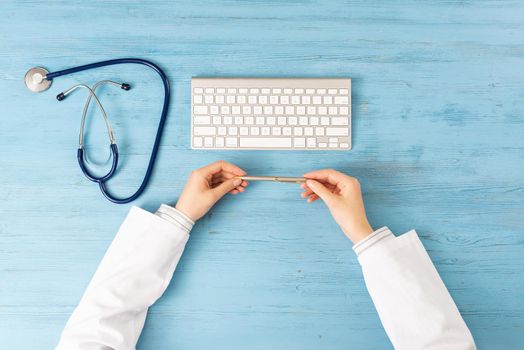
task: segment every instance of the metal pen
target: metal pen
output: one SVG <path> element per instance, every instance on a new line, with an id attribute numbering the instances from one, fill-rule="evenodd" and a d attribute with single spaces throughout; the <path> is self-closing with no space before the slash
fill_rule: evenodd
<path id="1" fill-rule="evenodd" d="M 301 177 L 291 177 L 271 176 L 238 176 L 237 178 L 248 181 L 273 181 L 287 183 L 302 183 L 306 181 L 306 179 Z"/>

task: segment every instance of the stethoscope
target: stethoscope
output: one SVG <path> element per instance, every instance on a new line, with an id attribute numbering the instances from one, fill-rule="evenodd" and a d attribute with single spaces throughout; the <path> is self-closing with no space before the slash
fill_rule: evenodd
<path id="1" fill-rule="evenodd" d="M 106 182 L 112 178 L 117 168 L 118 162 L 118 150 L 113 132 L 106 113 L 96 93 L 96 89 L 100 86 L 106 84 L 119 87 L 126 91 L 130 89 L 130 85 L 109 80 L 104 80 L 97 83 L 92 87 L 82 84 L 76 85 L 56 96 L 58 101 L 64 100 L 69 94 L 78 89 L 84 89 L 88 91 L 89 95 L 85 104 L 81 121 L 79 140 L 79 147 L 77 151 L 77 157 L 79 165 L 82 171 L 87 178 L 92 181 L 98 183 L 103 195 L 109 200 L 115 203 L 120 204 L 128 203 L 139 197 L 145 189 L 150 179 L 159 148 L 161 136 L 163 131 L 167 115 L 170 96 L 170 89 L 169 82 L 166 75 L 158 66 L 151 62 L 143 59 L 133 58 L 123 58 L 93 63 L 50 73 L 45 69 L 41 67 L 32 68 L 25 74 L 25 84 L 31 91 L 40 92 L 47 90 L 51 85 L 53 79 L 62 76 L 82 71 L 111 65 L 131 63 L 136 64 L 141 64 L 149 67 L 157 73 L 162 80 L 164 87 L 164 101 L 158 128 L 146 172 L 140 186 L 134 194 L 126 198 L 117 198 L 110 193 L 107 188 Z M 98 106 L 103 116 L 109 137 L 112 162 L 110 170 L 104 175 L 97 177 L 90 172 L 85 163 L 84 138 L 84 129 L 87 112 L 92 98 Z"/>

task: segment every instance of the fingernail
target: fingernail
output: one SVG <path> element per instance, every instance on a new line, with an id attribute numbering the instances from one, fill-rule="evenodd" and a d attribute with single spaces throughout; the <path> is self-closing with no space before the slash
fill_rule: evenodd
<path id="1" fill-rule="evenodd" d="M 311 180 L 307 180 L 306 183 L 309 187 L 311 187 L 315 186 L 315 183 Z"/>
<path id="2" fill-rule="evenodd" d="M 234 179 L 233 184 L 233 185 L 238 186 L 242 183 L 243 180 L 238 178 L 236 179 Z"/>

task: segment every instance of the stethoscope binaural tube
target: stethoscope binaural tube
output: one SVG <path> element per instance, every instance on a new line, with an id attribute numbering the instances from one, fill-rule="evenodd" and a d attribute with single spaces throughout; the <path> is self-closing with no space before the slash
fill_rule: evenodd
<path id="1" fill-rule="evenodd" d="M 139 64 L 147 66 L 156 72 L 161 78 L 164 88 L 164 100 L 159 123 L 149 161 L 144 177 L 141 184 L 135 193 L 128 197 L 124 198 L 118 198 L 111 194 L 107 188 L 106 183 L 114 174 L 116 170 L 118 162 L 118 150 L 111 132 L 109 138 L 113 140 L 110 146 L 113 159 L 112 166 L 109 172 L 105 175 L 101 177 L 96 177 L 91 174 L 87 168 L 84 161 L 84 152 L 83 147 L 79 147 L 77 154 L 78 161 L 81 169 L 85 176 L 90 180 L 98 183 L 101 190 L 104 196 L 113 203 L 122 204 L 128 203 L 139 197 L 145 189 L 150 179 L 159 148 L 162 133 L 166 122 L 170 96 L 170 86 L 166 75 L 158 66 L 151 62 L 143 59 L 133 58 L 123 58 L 98 62 L 49 73 L 44 76 L 44 82 L 48 82 L 47 87 L 54 78 L 78 72 L 111 65 L 122 64 Z M 92 96 L 97 100 L 96 96 L 93 92 Z M 44 71 L 40 68 L 39 75 Z M 35 84 L 40 83 L 35 80 Z M 57 98 L 61 100 L 58 94 Z M 111 130 L 109 126 L 107 131 Z M 126 84 L 128 89 L 130 87 Z"/>

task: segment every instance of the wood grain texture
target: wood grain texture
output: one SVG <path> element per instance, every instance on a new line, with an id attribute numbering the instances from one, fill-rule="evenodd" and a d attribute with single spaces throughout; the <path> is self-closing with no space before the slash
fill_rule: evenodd
<path id="1" fill-rule="evenodd" d="M 27 68 L 40 64 L 54 70 L 110 58 L 132 56 L 152 59 L 166 70 L 174 87 L 170 113 L 152 183 L 136 204 L 152 211 L 162 202 L 175 202 L 189 170 L 223 157 L 254 174 L 295 176 L 311 169 L 333 167 L 361 178 L 370 219 L 375 227 L 387 225 L 398 234 L 416 228 L 481 349 L 524 349 L 524 245 L 522 225 L 524 207 L 524 3 L 520 1 L 218 1 L 0 1 L 0 134 L 0 335 L 2 349 L 50 349 L 56 344 L 59 334 L 129 208 L 105 202 L 97 188 L 82 176 L 76 162 L 77 135 L 83 99 L 80 93 L 59 104 L 53 95 L 77 82 L 93 83 L 106 77 L 130 82 L 134 87 L 129 93 L 107 89 L 103 97 L 114 126 L 123 161 L 121 171 L 111 185 L 117 194 L 130 194 L 141 181 L 161 106 L 161 83 L 143 67 L 121 66 L 58 79 L 47 93 L 31 94 L 21 82 Z M 246 193 L 219 203 L 195 228 L 172 283 L 164 296 L 151 310 L 138 349 L 386 349 L 391 347 L 370 301 L 351 247 L 321 204 L 307 205 L 300 200 L 298 189 L 288 184 L 253 184 Z M 190 84 L 191 76 L 257 76 L 352 77 L 353 83 L 354 148 L 350 153 L 264 152 L 209 152 L 189 150 Z M 95 114 L 89 141 L 91 149 L 106 157 L 107 141 Z"/>

